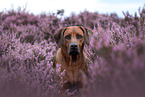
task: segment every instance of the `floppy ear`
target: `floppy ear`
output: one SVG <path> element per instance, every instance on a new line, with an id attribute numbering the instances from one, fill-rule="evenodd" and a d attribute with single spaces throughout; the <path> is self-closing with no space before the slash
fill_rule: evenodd
<path id="1" fill-rule="evenodd" d="M 54 38 L 59 48 L 62 46 L 63 42 L 63 33 L 65 32 L 66 28 L 63 28 L 61 29 L 57 32 L 54 34 Z"/>
<path id="2" fill-rule="evenodd" d="M 82 26 L 80 26 L 80 29 L 84 32 L 85 38 L 85 42 L 88 46 L 89 44 L 89 33 L 94 33 L 92 31 Z"/>

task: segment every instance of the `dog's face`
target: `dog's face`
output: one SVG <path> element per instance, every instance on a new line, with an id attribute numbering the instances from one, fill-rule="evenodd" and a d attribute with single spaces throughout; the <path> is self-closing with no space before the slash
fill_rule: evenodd
<path id="1" fill-rule="evenodd" d="M 66 51 L 70 57 L 71 55 L 72 57 L 73 58 L 71 59 L 76 60 L 77 56 L 81 54 L 83 52 L 84 44 L 84 43 L 88 43 L 88 33 L 87 29 L 81 26 L 69 26 L 71 27 L 67 27 L 60 30 L 56 33 L 55 33 L 54 37 L 56 41 L 56 43 L 57 43 L 59 47 L 63 46 L 65 47 L 67 51 Z"/>
<path id="2" fill-rule="evenodd" d="M 76 27 L 68 27 L 65 31 L 63 37 L 64 44 L 68 49 L 68 54 L 71 55 L 79 55 L 80 54 L 82 49 L 83 49 L 84 41 L 84 34 L 82 30 L 80 28 Z"/>

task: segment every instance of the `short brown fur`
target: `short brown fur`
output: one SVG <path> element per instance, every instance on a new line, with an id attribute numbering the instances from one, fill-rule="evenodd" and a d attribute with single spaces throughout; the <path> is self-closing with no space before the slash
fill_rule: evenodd
<path id="1" fill-rule="evenodd" d="M 83 80 L 83 75 L 84 73 L 87 77 L 88 76 L 87 65 L 87 58 L 84 53 L 83 50 L 85 42 L 87 45 L 88 41 L 88 34 L 87 29 L 81 26 L 70 26 L 72 27 L 67 27 L 60 30 L 56 33 L 55 33 L 54 37 L 57 43 L 60 48 L 58 50 L 55 58 L 53 64 L 54 67 L 56 67 L 56 64 L 60 64 L 61 65 L 61 69 L 60 73 L 64 71 L 65 69 L 65 73 L 62 77 L 61 83 L 63 83 L 63 86 L 61 90 L 64 91 L 73 87 L 76 85 L 77 89 L 83 88 L 84 87 Z M 72 43 L 77 43 L 78 47 L 79 56 L 78 54 L 77 57 L 75 61 L 73 61 L 71 56 L 69 55 L 70 45 Z M 65 39 L 65 38 L 68 34 L 71 39 Z M 80 35 L 83 37 L 78 37 L 78 35 Z"/>

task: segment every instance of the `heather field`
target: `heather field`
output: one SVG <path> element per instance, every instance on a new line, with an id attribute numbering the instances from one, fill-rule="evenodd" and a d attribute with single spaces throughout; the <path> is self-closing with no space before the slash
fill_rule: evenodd
<path id="1" fill-rule="evenodd" d="M 138 9 L 139 15 L 130 16 L 129 12 L 124 12 L 124 18 L 120 18 L 115 14 L 109 14 L 111 15 L 88 12 L 88 11 L 81 12 L 77 15 L 72 14 L 72 15 L 68 17 L 62 18 L 63 14 L 63 10 L 60 10 L 56 13 L 48 13 L 50 14 L 43 13 L 39 15 L 35 15 L 28 12 L 20 9 L 16 10 L 12 10 L 5 12 L 0 12 L 0 97 L 60 97 L 60 90 L 61 86 L 59 84 L 60 78 L 57 77 L 54 70 L 52 66 L 55 55 L 58 48 L 53 38 L 54 33 L 58 31 L 60 28 L 68 26 L 81 25 L 93 31 L 89 32 L 90 44 L 89 46 L 85 46 L 84 50 L 87 54 L 90 60 L 88 67 L 90 78 L 89 82 L 84 82 L 87 87 L 81 91 L 81 94 L 75 96 L 75 91 L 71 93 L 66 91 L 67 96 L 80 97 L 145 97 L 145 6 Z M 57 67 L 59 68 L 59 64 Z"/>

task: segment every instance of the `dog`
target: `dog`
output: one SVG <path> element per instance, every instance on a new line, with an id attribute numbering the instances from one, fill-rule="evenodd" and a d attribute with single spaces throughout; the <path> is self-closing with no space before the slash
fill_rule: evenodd
<path id="1" fill-rule="evenodd" d="M 72 26 L 68 27 L 65 27 L 61 29 L 57 32 L 54 34 L 54 38 L 59 48 L 57 52 L 56 56 L 53 62 L 53 67 L 56 68 L 56 64 L 60 64 L 61 69 L 60 72 L 61 74 L 64 70 L 65 72 L 65 73 L 62 77 L 61 81 L 62 85 L 61 91 L 63 92 L 68 89 L 71 89 L 69 90 L 74 91 L 75 89 L 79 90 L 84 87 L 83 78 L 84 74 L 87 78 L 88 76 L 87 63 L 87 59 L 88 59 L 85 54 L 83 50 L 84 49 L 84 45 L 88 45 L 89 44 L 89 40 L 88 29 L 82 26 Z"/>

